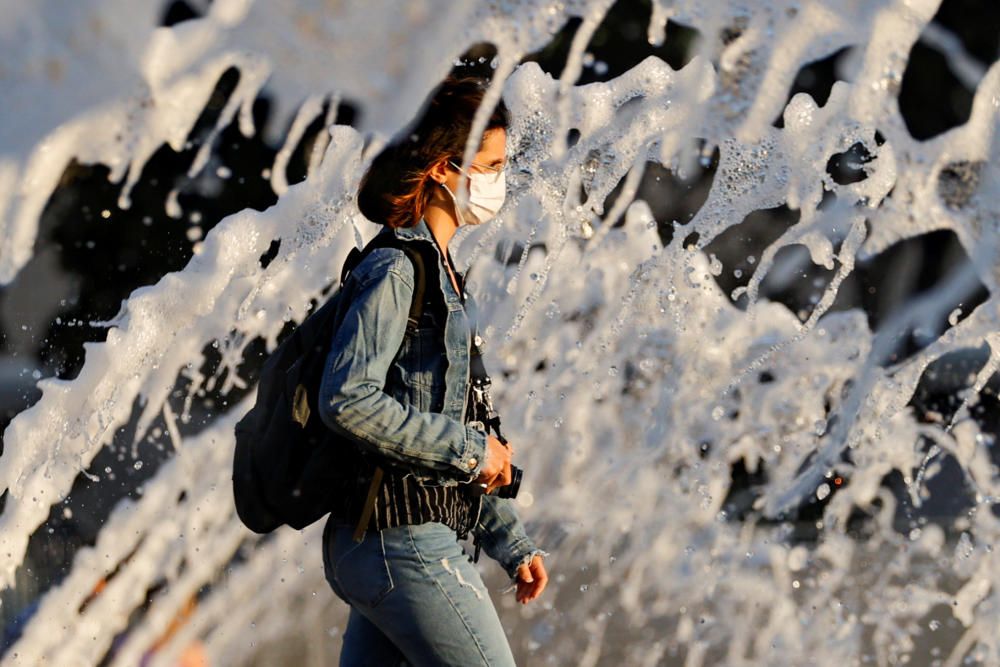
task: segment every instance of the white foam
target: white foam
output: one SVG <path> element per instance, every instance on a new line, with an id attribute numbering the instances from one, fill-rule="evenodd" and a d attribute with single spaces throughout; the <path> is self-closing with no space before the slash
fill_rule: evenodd
<path id="1" fill-rule="evenodd" d="M 487 361 L 497 380 L 495 397 L 534 503 L 521 511 L 542 536 L 556 575 L 543 596 L 557 605 L 545 651 L 570 664 L 616 654 L 637 664 L 674 649 L 690 662 L 846 664 L 873 650 L 883 662 L 912 648 L 912 627 L 942 604 L 968 631 L 967 647 L 998 658 L 995 550 L 973 551 L 976 562 L 942 559 L 944 537 L 932 525 L 905 535 L 892 526 L 897 502 L 880 481 L 895 469 L 919 499 L 935 469 L 917 442 L 922 435 L 954 455 L 984 504 L 959 521 L 977 546 L 996 543 L 1000 525 L 985 503 L 1000 494 L 985 440 L 974 422 L 918 423 L 907 406 L 924 369 L 947 353 L 990 344 L 991 363 L 973 382 L 977 393 L 997 367 L 1000 64 L 981 72 L 969 123 L 921 143 L 907 133 L 895 99 L 909 52 L 937 8 L 930 0 L 657 2 L 649 35 L 660 41 L 665 17 L 701 30 L 695 58 L 679 72 L 651 57 L 610 82 L 573 86 L 587 42 L 575 40 L 564 79 L 556 81 L 520 57 L 543 46 L 570 15 L 583 17 L 583 35 L 601 20 L 608 2 L 488 4 L 440 2 L 298 3 L 215 0 L 206 19 L 155 29 L 160 3 L 91 0 L 63 6 L 6 2 L 0 54 L 14 75 L 4 83 L 11 99 L 46 102 L 0 107 L 0 279 L 9 281 L 31 256 L 40 211 L 70 158 L 110 165 L 114 179 L 135 174 L 163 141 L 179 149 L 223 70 L 236 66 L 242 78 L 219 122 L 235 117 L 251 133 L 250 103 L 264 87 L 274 96 L 278 121 L 266 131 L 275 143 L 290 122 L 292 141 L 331 95 L 357 104 L 374 146 L 404 125 L 455 57 L 475 41 L 494 40 L 500 53 L 499 85 L 512 112 L 510 198 L 497 222 L 463 234 L 457 247 L 484 315 Z M 362 134 L 333 126 L 325 151 L 305 182 L 289 187 L 271 173 L 281 199 L 266 212 L 240 211 L 214 227 L 186 268 L 132 293 L 101 343 L 86 344 L 86 364 L 74 381 L 42 380 L 43 397 L 6 429 L 0 479 L 9 496 L 0 523 L 0 582 L 10 585 L 29 538 L 133 409 L 143 400 L 137 439 L 143 436 L 182 371 L 197 386 L 220 381 L 186 368 L 212 340 L 220 341 L 226 389 L 240 383 L 234 370 L 247 343 L 261 335 L 271 348 L 285 320 L 300 320 L 312 298 L 336 275 L 358 228 L 370 235 L 352 199 L 364 165 Z M 132 664 L 194 590 L 209 582 L 213 587 L 161 659 L 201 636 L 213 660 L 235 664 L 251 655 L 258 640 L 296 632 L 286 607 L 317 611 L 306 590 L 329 596 L 318 560 L 317 527 L 259 544 L 239 527 L 226 493 L 233 427 L 246 401 L 193 437 L 181 438 L 176 459 L 157 472 L 140 501 L 116 508 L 94 548 L 81 551 L 67 579 L 51 590 L 7 660 L 12 664 L 99 658 L 149 585 L 164 576 L 169 582 L 114 664 Z M 915 305 L 872 332 L 860 311 L 830 312 L 838 286 L 858 258 L 935 229 L 953 230 L 971 260 Z M 786 204 L 800 219 L 763 253 L 747 290 L 748 309 L 735 308 L 714 280 L 720 268 L 701 249 L 753 211 Z M 680 171 L 716 146 L 721 156 L 712 187 L 698 213 L 663 247 L 646 203 L 632 200 L 648 160 Z M 805 321 L 758 293 L 763 275 L 780 272 L 777 250 L 798 244 L 836 276 Z M 936 312 L 944 320 L 956 300 L 981 284 L 989 299 L 910 359 L 886 365 L 892 334 Z M 793 546 L 782 529 L 758 523 L 834 487 L 833 469 L 848 482 L 830 496 L 818 545 Z M 849 80 L 835 84 L 824 107 L 802 94 L 783 104 L 799 68 L 850 45 Z M 731 522 L 720 517 L 735 462 L 769 475 L 754 518 Z M 836 185 L 825 172 L 828 160 L 857 142 L 873 156 L 860 183 Z M 616 641 L 606 610 L 637 628 L 654 621 L 676 636 Z M 89 608 L 76 612 L 97 578 L 111 571 L 137 543 L 139 549 Z M 873 535 L 857 543 L 845 531 L 854 507 L 872 513 Z M 535 245 L 509 268 L 492 259 L 497 243 Z M 282 247 L 265 271 L 257 260 L 278 236 Z M 248 560 L 229 572 L 225 565 L 242 542 Z M 608 212 L 603 201 L 623 178 L 625 192 Z M 940 175 L 957 164 L 967 180 L 954 184 Z M 503 609 L 518 638 L 531 629 Z M 931 39 L 952 53 L 954 45 L 935 27 Z M 740 33 L 727 44 L 715 37 L 723 27 Z M 585 594 L 579 590 L 581 571 L 595 574 Z M 837 199 L 820 208 L 824 187 Z M 311 561 L 300 577 L 289 567 Z"/>

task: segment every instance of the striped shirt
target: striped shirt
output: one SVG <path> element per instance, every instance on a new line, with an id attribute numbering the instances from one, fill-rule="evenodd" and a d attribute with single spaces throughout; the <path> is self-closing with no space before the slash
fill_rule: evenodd
<path id="1" fill-rule="evenodd" d="M 413 477 L 401 472 L 387 470 L 384 475 L 378 497 L 375 504 L 370 525 L 377 529 L 436 521 L 443 523 L 456 531 L 460 539 L 464 538 L 472 527 L 471 522 L 478 518 L 478 500 L 472 498 L 464 485 L 442 486 L 421 484 Z"/>
<path id="2" fill-rule="evenodd" d="M 442 486 L 429 484 L 425 485 L 403 470 L 383 465 L 383 474 L 367 529 L 373 531 L 404 525 L 419 524 L 432 521 L 440 522 L 455 530 L 460 540 L 466 537 L 478 519 L 481 496 L 470 493 L 468 484 Z M 336 496 L 336 505 L 330 512 L 342 522 L 357 526 L 370 484 L 372 472 L 370 464 L 366 466 L 368 472 L 356 476 L 343 493 Z"/>

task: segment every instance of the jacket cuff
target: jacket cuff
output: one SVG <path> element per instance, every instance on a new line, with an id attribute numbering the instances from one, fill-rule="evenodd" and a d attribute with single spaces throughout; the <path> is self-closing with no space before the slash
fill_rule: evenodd
<path id="1" fill-rule="evenodd" d="M 479 477 L 485 464 L 487 455 L 487 437 L 486 433 L 470 425 L 466 425 L 465 447 L 456 466 L 466 474 L 460 480 L 470 483 Z"/>
<path id="2" fill-rule="evenodd" d="M 522 549 L 517 549 L 512 552 L 512 557 L 506 570 L 508 575 L 512 581 L 517 581 L 517 569 L 522 565 L 530 563 L 535 555 L 539 555 L 546 557 L 550 555 L 548 552 L 529 544 Z"/>

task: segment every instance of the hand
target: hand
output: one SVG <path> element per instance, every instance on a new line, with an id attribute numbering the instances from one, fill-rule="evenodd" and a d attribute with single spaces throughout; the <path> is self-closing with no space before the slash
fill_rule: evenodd
<path id="1" fill-rule="evenodd" d="M 535 554 L 529 563 L 520 565 L 517 571 L 517 586 L 516 597 L 519 602 L 526 604 L 539 596 L 547 584 L 548 576 L 540 554 Z"/>
<path id="2" fill-rule="evenodd" d="M 480 474 L 475 483 L 486 484 L 485 493 L 490 493 L 495 489 L 511 483 L 512 479 L 511 460 L 513 453 L 513 446 L 505 445 L 493 435 L 488 435 L 486 461 L 481 470 Z"/>

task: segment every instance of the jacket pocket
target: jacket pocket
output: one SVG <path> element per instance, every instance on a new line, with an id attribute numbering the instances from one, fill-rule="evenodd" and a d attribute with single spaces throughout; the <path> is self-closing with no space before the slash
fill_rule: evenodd
<path id="1" fill-rule="evenodd" d="M 439 328 L 423 327 L 418 329 L 411 335 L 406 337 L 391 367 L 389 379 L 410 404 L 419 410 L 425 412 L 441 412 L 443 408 L 446 383 L 447 356 L 445 351 L 443 333 Z M 389 393 L 398 394 L 394 391 Z"/>

